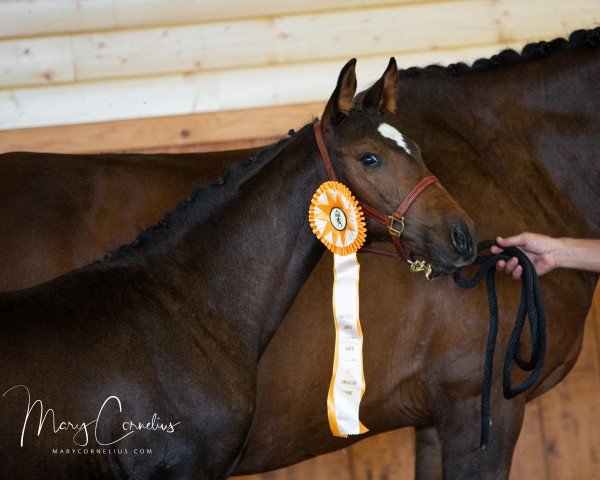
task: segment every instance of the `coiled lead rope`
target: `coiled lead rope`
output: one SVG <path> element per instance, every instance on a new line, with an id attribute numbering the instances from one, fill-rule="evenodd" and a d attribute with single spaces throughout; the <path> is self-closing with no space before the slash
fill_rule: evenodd
<path id="1" fill-rule="evenodd" d="M 489 308 L 490 324 L 484 366 L 481 405 L 481 427 L 480 448 L 485 450 L 489 442 L 490 418 L 490 398 L 493 368 L 493 359 L 498 330 L 498 306 L 495 285 L 495 274 L 497 260 L 509 260 L 516 256 L 523 270 L 520 302 L 514 328 L 508 342 L 503 371 L 503 393 L 505 398 L 510 399 L 529 389 L 540 377 L 545 359 L 546 345 L 546 318 L 541 299 L 538 278 L 534 266 L 526 255 L 516 247 L 501 247 L 504 251 L 498 254 L 479 255 L 473 263 L 481 266 L 470 280 L 462 277 L 462 269 L 455 272 L 453 276 L 455 282 L 459 287 L 467 289 L 477 286 L 485 275 Z M 520 355 L 519 343 L 526 318 L 529 323 L 531 351 L 531 358 L 527 361 Z M 512 388 L 512 376 L 514 364 L 523 370 L 532 372 L 525 380 Z M 478 244 L 478 253 L 496 244 L 492 239 Z"/>

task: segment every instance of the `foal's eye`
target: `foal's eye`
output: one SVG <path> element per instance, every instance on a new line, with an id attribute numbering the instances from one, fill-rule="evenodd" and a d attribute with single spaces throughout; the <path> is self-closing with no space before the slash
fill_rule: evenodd
<path id="1" fill-rule="evenodd" d="M 368 153 L 370 154 L 365 154 L 361 159 L 361 163 L 366 167 L 373 167 L 378 165 L 382 163 L 381 159 L 376 155 L 374 154 Z"/>

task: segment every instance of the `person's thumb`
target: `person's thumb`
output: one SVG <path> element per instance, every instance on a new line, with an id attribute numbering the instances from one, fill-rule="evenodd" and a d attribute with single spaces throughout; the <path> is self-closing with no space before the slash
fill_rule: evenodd
<path id="1" fill-rule="evenodd" d="M 496 241 L 499 245 L 503 247 L 518 246 L 524 246 L 527 242 L 527 233 L 521 233 L 521 234 L 507 238 L 497 237 Z"/>

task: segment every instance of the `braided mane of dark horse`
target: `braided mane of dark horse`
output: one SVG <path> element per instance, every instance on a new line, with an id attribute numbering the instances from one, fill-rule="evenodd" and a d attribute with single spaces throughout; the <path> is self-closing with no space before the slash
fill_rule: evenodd
<path id="1" fill-rule="evenodd" d="M 400 76 L 405 78 L 414 76 L 422 72 L 435 72 L 453 75 L 460 75 L 497 68 L 507 67 L 527 61 L 545 58 L 555 53 L 568 50 L 574 50 L 582 48 L 597 48 L 600 44 L 600 27 L 587 30 L 577 30 L 571 33 L 568 39 L 559 38 L 549 41 L 541 41 L 525 45 L 520 53 L 512 49 L 506 49 L 491 57 L 478 59 L 470 66 L 463 62 L 454 63 L 447 66 L 435 64 L 424 67 L 412 67 L 398 71 Z"/>

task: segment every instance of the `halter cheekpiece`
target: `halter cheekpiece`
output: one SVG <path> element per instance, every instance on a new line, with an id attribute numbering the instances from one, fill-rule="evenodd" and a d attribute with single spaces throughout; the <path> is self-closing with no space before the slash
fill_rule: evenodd
<path id="1" fill-rule="evenodd" d="M 396 253 L 391 251 L 368 246 L 362 247 L 360 251 L 384 255 L 394 257 L 398 257 L 410 263 L 412 271 L 425 271 L 428 278 L 431 273 L 431 267 L 422 260 L 412 261 L 407 258 L 404 252 L 401 242 L 401 236 L 405 227 L 405 217 L 406 213 L 410 207 L 422 192 L 429 186 L 435 183 L 439 183 L 439 179 L 434 174 L 421 179 L 404 199 L 401 203 L 397 210 L 389 216 L 359 200 L 359 204 L 366 215 L 370 217 L 387 228 L 391 237 Z M 326 170 L 330 180 L 338 181 L 338 179 L 326 146 L 324 140 L 320 122 L 316 121 L 313 125 L 316 141 Z"/>

